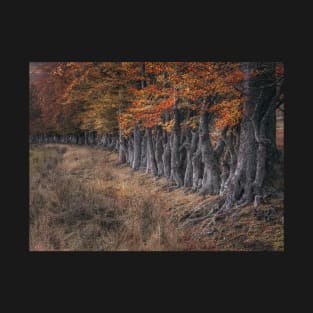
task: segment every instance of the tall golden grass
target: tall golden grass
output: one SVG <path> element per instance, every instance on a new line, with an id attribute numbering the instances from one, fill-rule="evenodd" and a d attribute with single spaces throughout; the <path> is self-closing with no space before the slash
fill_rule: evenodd
<path id="1" fill-rule="evenodd" d="M 151 251 L 214 250 L 214 243 L 202 242 L 189 238 L 185 231 L 177 229 L 169 220 L 164 210 L 166 206 L 165 200 L 150 188 L 143 185 L 139 178 L 134 178 L 133 184 L 119 176 L 119 169 L 112 167 L 115 156 L 108 152 L 93 148 L 74 148 L 76 146 L 46 145 L 44 146 L 32 146 L 30 150 L 30 193 L 29 214 L 30 218 L 29 239 L 29 250 L 34 251 Z"/>

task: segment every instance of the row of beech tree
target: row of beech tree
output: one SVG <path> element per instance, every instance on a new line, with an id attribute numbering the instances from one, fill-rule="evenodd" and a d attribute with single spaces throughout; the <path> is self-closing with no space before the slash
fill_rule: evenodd
<path id="1" fill-rule="evenodd" d="M 62 134 L 55 132 L 35 133 L 30 135 L 30 143 L 58 143 L 102 146 L 118 153 L 118 164 L 126 163 L 134 170 L 143 170 L 157 177 L 165 176 L 168 181 L 179 187 L 189 188 L 204 195 L 222 195 L 225 199 L 222 209 L 227 210 L 236 205 L 244 205 L 254 200 L 258 201 L 267 194 L 273 192 L 272 179 L 275 174 L 274 167 L 278 154 L 276 146 L 276 109 L 281 103 L 283 77 L 277 79 L 276 66 L 275 62 L 259 63 L 248 62 L 240 64 L 244 79 L 240 82 L 244 96 L 241 118 L 236 125 L 226 125 L 220 129 L 216 129 L 214 121 L 215 113 L 208 109 L 209 98 L 203 96 L 197 112 L 179 107 L 179 100 L 175 98 L 170 111 L 165 111 L 161 118 L 164 123 L 172 121 L 172 127 L 168 129 L 159 125 L 144 127 L 140 125 L 134 125 L 132 131 L 126 135 L 121 126 L 114 131 L 103 133 L 96 131 L 80 131 L 69 134 Z M 192 127 L 187 127 L 182 123 L 193 117 L 199 121 Z M 254 70 L 263 68 L 257 75 L 250 75 Z M 146 86 L 142 83 L 141 88 Z"/>

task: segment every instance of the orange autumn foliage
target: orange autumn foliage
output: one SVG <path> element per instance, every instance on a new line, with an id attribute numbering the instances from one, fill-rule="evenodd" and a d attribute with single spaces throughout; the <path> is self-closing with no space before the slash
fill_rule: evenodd
<path id="1" fill-rule="evenodd" d="M 42 126 L 48 131 L 69 132 L 84 130 L 96 130 L 100 132 L 113 132 L 120 128 L 125 135 L 130 134 L 135 125 L 142 128 L 160 125 L 169 131 L 173 122 L 164 120 L 166 115 L 173 119 L 173 110 L 175 106 L 182 111 L 182 126 L 187 127 L 196 127 L 201 108 L 205 104 L 206 109 L 213 114 L 216 127 L 233 126 L 240 122 L 242 114 L 242 105 L 244 101 L 240 89 L 240 85 L 243 79 L 240 63 L 224 62 L 47 62 L 39 65 L 44 75 L 32 83 L 33 94 L 32 101 L 32 129 L 39 131 Z M 283 64 L 276 64 L 276 74 L 278 78 L 284 75 Z M 192 118 L 184 112 L 193 111 Z"/>

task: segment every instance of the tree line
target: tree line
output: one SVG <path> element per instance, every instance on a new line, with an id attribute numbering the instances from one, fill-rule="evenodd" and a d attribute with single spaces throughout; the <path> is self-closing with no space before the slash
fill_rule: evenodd
<path id="1" fill-rule="evenodd" d="M 284 68 L 282 63 L 273 62 L 76 62 L 44 62 L 31 64 L 30 85 L 30 143 L 45 143 L 52 142 L 78 144 L 94 144 L 103 146 L 118 152 L 118 164 L 127 163 L 134 171 L 143 170 L 158 177 L 163 176 L 177 187 L 185 187 L 204 195 L 222 195 L 224 200 L 222 210 L 228 210 L 235 205 L 244 205 L 252 201 L 259 201 L 264 197 L 275 192 L 272 181 L 275 174 L 274 165 L 278 157 L 278 151 L 276 145 L 276 110 L 284 101 L 282 89 L 284 78 Z"/>

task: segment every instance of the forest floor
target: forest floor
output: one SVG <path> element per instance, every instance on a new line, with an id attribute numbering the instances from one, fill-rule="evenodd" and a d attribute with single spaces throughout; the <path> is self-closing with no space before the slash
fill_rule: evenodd
<path id="1" fill-rule="evenodd" d="M 260 207 L 260 211 L 256 215 L 252 205 L 234 209 L 229 213 L 220 215 L 216 208 L 221 200 L 218 196 L 203 197 L 186 189 L 177 189 L 168 185 L 165 178 L 156 178 L 141 171 L 135 172 L 127 165 L 116 165 L 117 155 L 100 147 L 53 144 L 30 146 L 30 222 L 29 247 L 31 251 L 190 251 L 194 250 L 215 251 L 284 251 L 284 206 L 282 198 L 270 199 Z"/>

